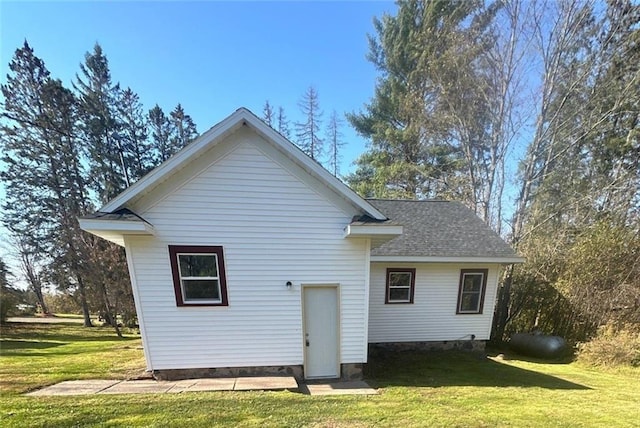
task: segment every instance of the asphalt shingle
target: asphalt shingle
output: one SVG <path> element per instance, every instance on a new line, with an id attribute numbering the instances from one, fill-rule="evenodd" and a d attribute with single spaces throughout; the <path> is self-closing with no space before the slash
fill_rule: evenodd
<path id="1" fill-rule="evenodd" d="M 503 258 L 517 257 L 516 253 L 472 211 L 459 202 L 435 200 L 420 201 L 408 200 L 390 200 L 368 199 L 370 203 L 392 221 L 403 225 L 403 234 L 372 250 L 371 256 L 428 256 L 451 257 L 494 257 Z"/>

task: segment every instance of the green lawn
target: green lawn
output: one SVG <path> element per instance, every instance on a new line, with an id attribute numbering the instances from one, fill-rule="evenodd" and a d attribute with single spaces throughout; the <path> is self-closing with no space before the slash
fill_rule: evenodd
<path id="1" fill-rule="evenodd" d="M 479 358 L 471 354 L 449 353 L 408 353 L 373 357 L 367 369 L 367 381 L 381 392 L 376 396 L 349 396 L 313 397 L 291 392 L 213 392 L 155 395 L 122 395 L 50 397 L 25 397 L 24 392 L 64 380 L 90 378 L 126 378 L 140 374 L 144 366 L 139 338 L 117 339 L 109 328 L 85 329 L 79 325 L 57 324 L 13 324 L 3 327 L 0 360 L 0 427 L 67 426 L 163 426 L 190 427 L 219 425 L 236 426 L 308 426 L 312 427 L 419 426 L 640 426 L 640 369 L 600 370 L 573 364 L 548 364 L 496 358 Z"/>

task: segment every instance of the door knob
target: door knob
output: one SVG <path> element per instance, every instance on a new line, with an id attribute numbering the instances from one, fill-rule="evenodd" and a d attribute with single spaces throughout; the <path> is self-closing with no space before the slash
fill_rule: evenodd
<path id="1" fill-rule="evenodd" d="M 307 347 L 311 346 L 310 345 L 309 341 L 307 338 L 305 341 Z"/>

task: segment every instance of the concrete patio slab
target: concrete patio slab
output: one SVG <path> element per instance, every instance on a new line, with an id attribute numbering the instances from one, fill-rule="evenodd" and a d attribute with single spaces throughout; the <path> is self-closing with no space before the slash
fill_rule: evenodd
<path id="1" fill-rule="evenodd" d="M 117 380 L 74 380 L 72 381 L 65 381 L 31 392 L 25 395 L 32 396 L 64 395 L 95 394 L 120 382 Z"/>
<path id="2" fill-rule="evenodd" d="M 369 386 L 365 381 L 349 381 L 347 382 L 340 382 L 321 384 L 307 384 L 306 386 L 310 395 L 320 395 L 318 396 L 327 395 L 373 395 L 377 394 L 377 391 Z"/>
<path id="3" fill-rule="evenodd" d="M 133 381 L 123 381 L 97 393 L 100 394 L 120 394 L 143 393 L 167 393 L 175 384 L 175 382 L 150 380 L 137 380 Z"/>
<path id="4" fill-rule="evenodd" d="M 298 388 L 298 385 L 294 377 L 286 376 L 274 376 L 272 377 L 240 377 L 236 379 L 234 390 L 238 391 L 245 390 L 294 390 Z"/>
<path id="5" fill-rule="evenodd" d="M 255 390 L 298 390 L 298 385 L 294 377 L 275 376 L 270 377 L 222 378 L 203 378 L 174 381 L 157 381 L 153 379 L 145 379 L 121 381 L 117 380 L 84 380 L 66 381 L 28 393 L 29 396 L 63 395 L 101 394 L 130 394 L 153 393 L 174 393 L 208 391 Z"/>
<path id="6" fill-rule="evenodd" d="M 167 392 L 171 393 L 191 392 L 214 391 L 218 391 L 233 390 L 236 382 L 236 378 L 203 378 L 199 379 L 189 379 L 174 382 L 174 386 Z"/>

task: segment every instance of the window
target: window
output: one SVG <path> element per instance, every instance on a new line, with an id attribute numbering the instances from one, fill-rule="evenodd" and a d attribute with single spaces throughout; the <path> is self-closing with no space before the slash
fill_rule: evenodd
<path id="1" fill-rule="evenodd" d="M 178 306 L 228 306 L 223 251 L 222 246 L 174 246 L 170 245 L 169 250 L 176 302 Z"/>
<path id="2" fill-rule="evenodd" d="M 396 303 L 413 303 L 415 283 L 415 269 L 403 268 L 404 269 L 394 268 L 387 269 L 386 284 L 386 294 L 385 303 L 389 304 Z"/>
<path id="3" fill-rule="evenodd" d="M 484 297 L 486 286 L 487 269 L 477 269 L 473 270 L 463 269 L 461 271 L 459 289 L 457 311 L 458 314 L 481 314 L 483 307 Z"/>

